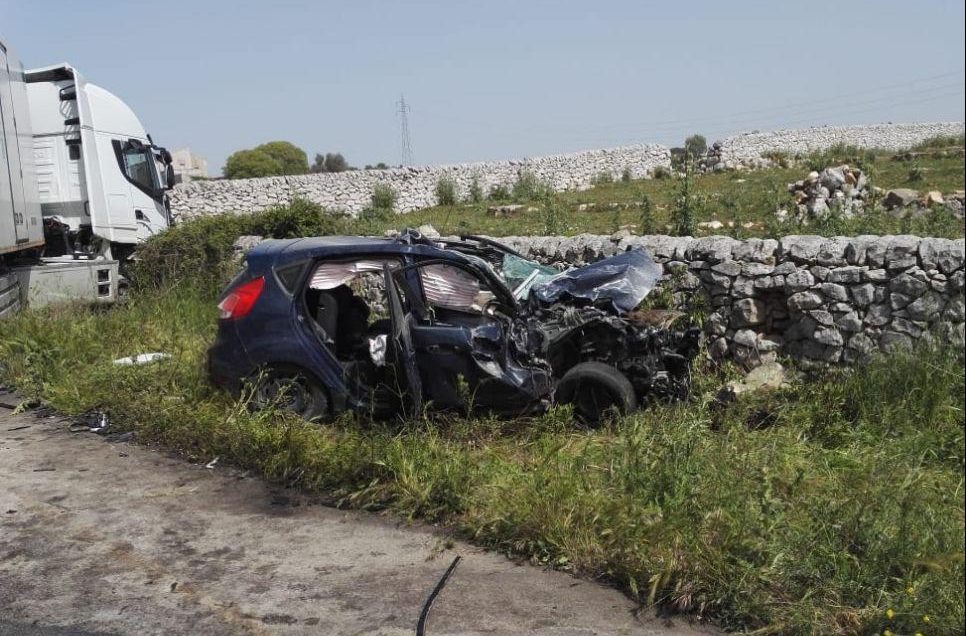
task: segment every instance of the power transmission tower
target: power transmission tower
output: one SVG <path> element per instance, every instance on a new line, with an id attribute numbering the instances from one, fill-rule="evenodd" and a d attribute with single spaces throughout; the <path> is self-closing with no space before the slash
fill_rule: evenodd
<path id="1" fill-rule="evenodd" d="M 400 117 L 401 153 L 401 165 L 405 166 L 412 165 L 413 161 L 413 153 L 411 144 L 408 120 L 409 106 L 406 104 L 404 96 L 401 95 L 397 104 Z"/>

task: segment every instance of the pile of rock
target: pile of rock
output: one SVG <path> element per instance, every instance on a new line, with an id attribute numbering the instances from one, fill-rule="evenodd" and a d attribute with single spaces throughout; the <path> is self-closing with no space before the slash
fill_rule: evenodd
<path id="1" fill-rule="evenodd" d="M 963 219 L 964 209 L 964 190 L 956 191 L 945 196 L 939 191 L 934 190 L 921 194 L 916 190 L 907 188 L 898 188 L 887 191 L 882 199 L 882 208 L 894 216 L 901 218 L 908 216 L 917 217 L 922 215 L 939 206 L 944 207 L 959 219 Z"/>
<path id="2" fill-rule="evenodd" d="M 796 204 L 798 220 L 804 222 L 814 219 L 823 220 L 834 212 L 847 218 L 861 213 L 870 193 L 867 182 L 867 177 L 861 170 L 844 165 L 824 169 L 821 173 L 813 170 L 805 179 L 788 184 L 788 192 L 792 194 Z"/>
<path id="3" fill-rule="evenodd" d="M 729 168 L 723 156 L 722 149 L 722 143 L 719 141 L 715 141 L 708 150 L 706 156 L 699 161 L 699 169 L 703 172 L 718 172 Z"/>

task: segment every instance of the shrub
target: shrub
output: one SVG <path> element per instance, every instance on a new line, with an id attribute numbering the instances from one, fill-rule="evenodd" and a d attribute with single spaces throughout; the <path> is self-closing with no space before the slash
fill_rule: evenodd
<path id="1" fill-rule="evenodd" d="M 699 158 L 705 156 L 708 148 L 706 140 L 704 136 L 699 134 L 693 134 L 685 139 L 684 146 L 685 151 L 689 153 L 694 158 Z"/>
<path id="2" fill-rule="evenodd" d="M 512 197 L 507 187 L 501 184 L 498 184 L 491 187 L 488 197 L 490 200 L 499 202 L 508 200 Z"/>
<path id="3" fill-rule="evenodd" d="M 236 267 L 231 261 L 234 243 L 240 236 L 255 235 L 271 238 L 290 238 L 331 234 L 340 231 L 341 222 L 339 218 L 325 212 L 319 205 L 303 200 L 295 200 L 290 204 L 251 214 L 223 214 L 201 217 L 182 222 L 150 238 L 138 247 L 129 273 L 136 288 L 185 283 L 209 287 L 223 285 Z"/>
<path id="4" fill-rule="evenodd" d="M 451 206 L 457 204 L 457 186 L 455 181 L 451 177 L 445 176 L 439 179 L 435 186 L 435 193 L 438 205 Z"/>
<path id="5" fill-rule="evenodd" d="M 670 150 L 670 156 L 671 166 L 674 170 L 681 171 L 687 159 L 687 152 L 685 148 L 679 147 L 672 147 Z"/>
<path id="6" fill-rule="evenodd" d="M 639 234 L 644 235 L 655 233 L 656 227 L 651 200 L 646 194 L 642 194 L 640 203 L 639 222 L 638 220 L 639 230 Z"/>
<path id="7" fill-rule="evenodd" d="M 696 232 L 696 216 L 697 198 L 693 190 L 693 163 L 688 157 L 683 166 L 684 172 L 673 207 L 671 218 L 675 234 L 679 236 L 694 236 Z"/>
<path id="8" fill-rule="evenodd" d="M 923 150 L 944 149 L 952 147 L 963 147 L 966 143 L 966 136 L 961 135 L 939 135 L 928 138 L 913 146 L 911 150 Z"/>
<path id="9" fill-rule="evenodd" d="M 562 228 L 561 224 L 559 207 L 556 198 L 550 193 L 545 193 L 542 199 L 542 209 L 544 225 L 544 234 L 550 236 L 555 236 L 561 234 Z"/>
<path id="10" fill-rule="evenodd" d="M 667 167 L 659 165 L 653 168 L 651 172 L 651 176 L 655 179 L 666 179 L 671 177 L 671 171 Z"/>
<path id="11" fill-rule="evenodd" d="M 371 207 L 376 210 L 387 211 L 391 212 L 394 211 L 397 199 L 397 194 L 395 190 L 387 184 L 382 183 L 378 183 L 374 185 L 371 196 Z"/>
<path id="12" fill-rule="evenodd" d="M 787 152 L 776 150 L 769 150 L 761 154 L 762 158 L 770 160 L 776 165 L 781 168 L 789 168 L 789 156 Z"/>
<path id="13" fill-rule="evenodd" d="M 517 179 L 512 188 L 512 198 L 518 201 L 529 201 L 544 197 L 551 190 L 534 173 L 528 170 L 523 170 L 519 172 Z"/>
<path id="14" fill-rule="evenodd" d="M 917 183 L 923 181 L 924 177 L 924 171 L 922 167 L 916 161 L 909 170 L 907 174 L 907 181 L 910 183 Z"/>
<path id="15" fill-rule="evenodd" d="M 861 148 L 841 143 L 832 146 L 824 150 L 816 151 L 808 155 L 806 160 L 809 170 L 821 171 L 827 167 L 845 164 L 862 169 L 865 169 L 876 160 L 876 151 L 872 149 Z"/>
<path id="16" fill-rule="evenodd" d="M 629 166 L 625 166 L 622 171 L 621 176 L 621 181 L 624 183 L 629 183 L 632 181 L 633 177 L 631 169 Z"/>
<path id="17" fill-rule="evenodd" d="M 478 177 L 474 176 L 469 187 L 469 200 L 474 203 L 480 203 L 484 198 L 483 192 Z"/>
<path id="18" fill-rule="evenodd" d="M 591 179 L 591 184 L 595 186 L 602 185 L 610 184 L 614 183 L 614 179 L 612 174 L 607 171 L 601 171 Z"/>

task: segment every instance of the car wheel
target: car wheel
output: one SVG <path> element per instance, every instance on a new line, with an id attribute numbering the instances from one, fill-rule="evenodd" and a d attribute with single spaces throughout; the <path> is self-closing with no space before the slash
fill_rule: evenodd
<path id="1" fill-rule="evenodd" d="M 253 397 L 253 406 L 258 410 L 273 408 L 290 411 L 307 420 L 318 419 L 329 415 L 329 400 L 325 388 L 311 376 L 300 370 L 292 368 L 272 368 L 263 372 L 256 381 Z"/>
<path id="2" fill-rule="evenodd" d="M 625 375 L 615 367 L 598 362 L 584 362 L 576 365 L 567 371 L 556 387 L 555 398 L 558 403 L 572 405 L 576 417 L 585 423 L 594 424 L 600 423 L 610 414 L 625 414 L 637 409 L 637 398 L 633 387 Z"/>

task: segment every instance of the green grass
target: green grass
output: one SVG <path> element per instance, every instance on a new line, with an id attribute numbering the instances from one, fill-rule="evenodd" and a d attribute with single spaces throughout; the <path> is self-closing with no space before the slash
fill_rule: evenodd
<path id="1" fill-rule="evenodd" d="M 718 220 L 727 225 L 719 230 L 698 230 L 703 234 L 724 234 L 739 237 L 764 236 L 776 238 L 784 235 L 801 233 L 826 235 L 899 234 L 958 238 L 966 235 L 965 223 L 944 210 L 916 219 L 897 219 L 888 214 L 871 212 L 852 220 L 832 218 L 823 223 L 803 226 L 791 221 L 781 225 L 774 220 L 774 211 L 782 206 L 793 212 L 786 188 L 788 183 L 804 178 L 812 167 L 819 168 L 846 163 L 859 166 L 868 172 L 872 184 L 885 189 L 909 187 L 922 191 L 937 190 L 946 193 L 964 189 L 964 163 L 961 138 L 955 152 L 927 145 L 917 151 L 921 154 L 913 161 L 896 158 L 896 153 L 840 147 L 801 159 L 794 167 L 698 175 L 693 178 L 693 192 L 697 202 L 695 222 Z M 655 233 L 673 233 L 672 213 L 680 188 L 678 179 L 667 178 L 630 181 L 595 179 L 596 185 L 587 191 L 558 193 L 551 197 L 556 207 L 555 224 L 562 233 L 569 235 L 584 233 L 609 234 L 629 225 L 636 232 L 641 228 L 642 202 L 645 197 L 650 201 Z M 405 224 L 414 227 L 428 222 L 443 234 L 480 233 L 496 236 L 544 234 L 546 230 L 546 196 L 530 174 L 508 196 L 533 208 L 509 217 L 494 217 L 486 212 L 491 201 L 433 207 L 408 213 L 404 217 L 349 224 L 352 232 L 378 234 Z M 922 180 L 911 184 L 907 178 L 914 165 L 922 169 Z M 936 141 L 944 148 L 957 139 Z"/>
<path id="2" fill-rule="evenodd" d="M 214 457 L 294 487 L 325 494 L 341 504 L 436 522 L 481 545 L 612 583 L 643 602 L 710 617 L 724 627 L 774 633 L 962 633 L 964 629 L 964 365 L 960 355 L 937 348 L 878 360 L 853 372 L 833 370 L 804 377 L 780 392 L 744 398 L 727 407 L 712 407 L 711 396 L 727 372 L 701 371 L 693 399 L 685 404 L 657 406 L 593 432 L 574 427 L 565 408 L 533 419 L 443 418 L 377 424 L 347 417 L 331 424 L 311 425 L 279 413 L 253 414 L 207 384 L 202 356 L 214 332 L 216 314 L 210 287 L 201 289 L 181 283 L 171 288 L 137 290 L 127 303 L 110 308 L 70 306 L 26 312 L 3 324 L 0 340 L 0 381 L 15 383 L 25 394 L 72 414 L 103 408 L 118 429 L 137 429 L 140 441 L 178 451 L 189 459 L 207 461 Z M 116 367 L 113 358 L 151 351 L 169 352 L 172 359 L 141 367 Z"/>

